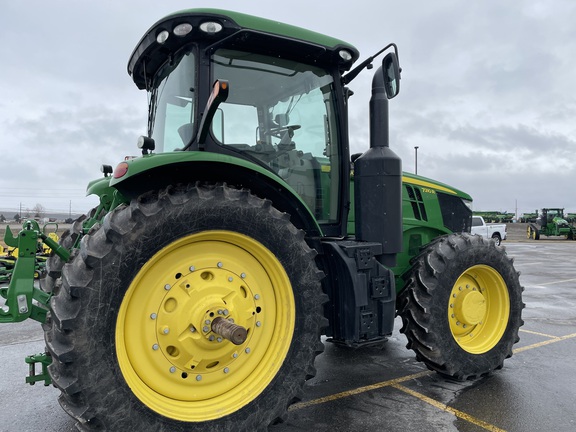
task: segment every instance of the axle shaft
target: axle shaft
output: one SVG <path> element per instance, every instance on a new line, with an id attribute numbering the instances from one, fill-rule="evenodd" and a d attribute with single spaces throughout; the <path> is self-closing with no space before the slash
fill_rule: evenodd
<path id="1" fill-rule="evenodd" d="M 243 327 L 239 325 L 233 323 L 221 317 L 216 317 L 212 322 L 211 328 L 213 332 L 232 342 L 232 343 L 236 345 L 240 345 L 244 343 L 247 337 L 247 330 Z"/>

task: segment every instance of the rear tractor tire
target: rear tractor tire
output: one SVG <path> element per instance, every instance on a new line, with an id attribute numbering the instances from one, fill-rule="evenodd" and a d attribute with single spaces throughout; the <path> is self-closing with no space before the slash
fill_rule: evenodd
<path id="1" fill-rule="evenodd" d="M 467 234 L 452 234 L 437 239 L 425 247 L 413 261 L 413 265 L 408 274 L 406 287 L 399 296 L 398 307 L 403 323 L 401 331 L 408 339 L 407 347 L 415 351 L 417 360 L 424 362 L 428 368 L 453 379 L 460 380 L 473 379 L 490 373 L 502 367 L 504 360 L 512 355 L 512 347 L 519 340 L 518 331 L 522 324 L 521 313 L 524 306 L 518 275 L 503 248 L 484 238 Z"/>
<path id="2" fill-rule="evenodd" d="M 150 193 L 108 214 L 100 228 L 83 237 L 78 254 L 63 268 L 61 289 L 51 302 L 53 321 L 45 337 L 54 361 L 49 369 L 55 384 L 62 391 L 60 402 L 64 409 L 77 420 L 80 430 L 258 431 L 279 420 L 299 394 L 305 380 L 315 375 L 314 358 L 323 348 L 319 336 L 323 325 L 322 306 L 326 299 L 319 284 L 322 274 L 315 265 L 315 252 L 306 245 L 303 233 L 292 226 L 288 216 L 276 210 L 269 202 L 243 191 L 220 184 L 170 187 L 159 193 Z"/>

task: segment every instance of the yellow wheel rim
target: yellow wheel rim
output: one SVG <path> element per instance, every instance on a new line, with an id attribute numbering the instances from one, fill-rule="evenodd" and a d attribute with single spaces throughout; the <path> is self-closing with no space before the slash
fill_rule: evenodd
<path id="1" fill-rule="evenodd" d="M 527 238 L 530 239 L 532 238 L 532 231 L 530 226 L 528 226 L 527 229 Z"/>
<path id="2" fill-rule="evenodd" d="M 487 352 L 499 343 L 506 329 L 510 311 L 510 300 L 506 284 L 500 274 L 490 266 L 482 265 L 477 265 L 470 268 L 460 275 L 451 291 L 448 308 L 449 327 L 452 335 L 460 347 L 471 354 L 482 354 Z"/>
<path id="3" fill-rule="evenodd" d="M 206 231 L 179 239 L 156 253 L 140 270 L 126 292 L 119 311 L 116 328 L 116 350 L 121 371 L 131 390 L 146 406 L 165 417 L 188 422 L 201 422 L 223 417 L 237 411 L 260 395 L 278 373 L 291 345 L 295 320 L 295 304 L 290 281 L 281 263 L 266 247 L 252 238 L 231 231 Z M 211 323 L 218 316 L 248 329 L 246 340 L 239 346 L 212 331 Z"/>

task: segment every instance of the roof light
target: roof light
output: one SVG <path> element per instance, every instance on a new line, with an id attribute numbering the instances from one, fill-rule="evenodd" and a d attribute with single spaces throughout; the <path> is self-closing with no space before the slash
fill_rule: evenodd
<path id="1" fill-rule="evenodd" d="M 102 164 L 100 169 L 101 171 L 104 175 L 106 177 L 110 174 L 112 174 L 113 170 L 112 166 L 106 164 Z"/>
<path id="2" fill-rule="evenodd" d="M 340 57 L 345 61 L 349 61 L 352 60 L 353 56 L 352 55 L 349 51 L 345 50 L 340 50 L 339 53 Z"/>
<path id="3" fill-rule="evenodd" d="M 157 35 L 156 39 L 159 44 L 164 44 L 168 38 L 169 36 L 169 32 L 165 30 L 163 30 Z"/>
<path id="4" fill-rule="evenodd" d="M 184 23 L 177 25 L 173 30 L 174 35 L 181 37 L 185 36 L 191 32 L 193 28 L 192 24 L 187 23 Z"/>
<path id="5" fill-rule="evenodd" d="M 149 153 L 149 151 L 151 151 L 155 150 L 155 142 L 153 138 L 148 137 L 144 136 L 140 136 L 138 139 L 137 144 L 138 148 L 142 149 L 142 154 L 145 155 Z"/>
<path id="6" fill-rule="evenodd" d="M 214 34 L 220 32 L 223 28 L 221 24 L 217 22 L 207 21 L 209 22 L 205 22 L 200 25 L 200 29 L 206 33 L 210 34 Z"/>

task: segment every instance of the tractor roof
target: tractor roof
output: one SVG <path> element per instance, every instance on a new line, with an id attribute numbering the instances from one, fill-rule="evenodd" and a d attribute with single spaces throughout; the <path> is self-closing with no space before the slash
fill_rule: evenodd
<path id="1" fill-rule="evenodd" d="M 208 50 L 213 50 L 225 44 L 230 47 L 275 55 L 281 54 L 286 57 L 312 64 L 330 66 L 337 65 L 341 72 L 348 71 L 360 54 L 355 47 L 341 40 L 298 27 L 271 20 L 231 11 L 216 9 L 188 9 L 171 14 L 155 23 L 145 34 L 137 45 L 130 58 L 128 65 L 128 72 L 138 87 L 142 89 L 146 87 L 146 81 L 151 79 L 157 70 L 178 51 L 194 42 L 204 41 Z M 178 34 L 176 28 L 186 29 L 184 34 Z M 206 23 L 213 23 L 210 31 L 206 28 Z"/>

